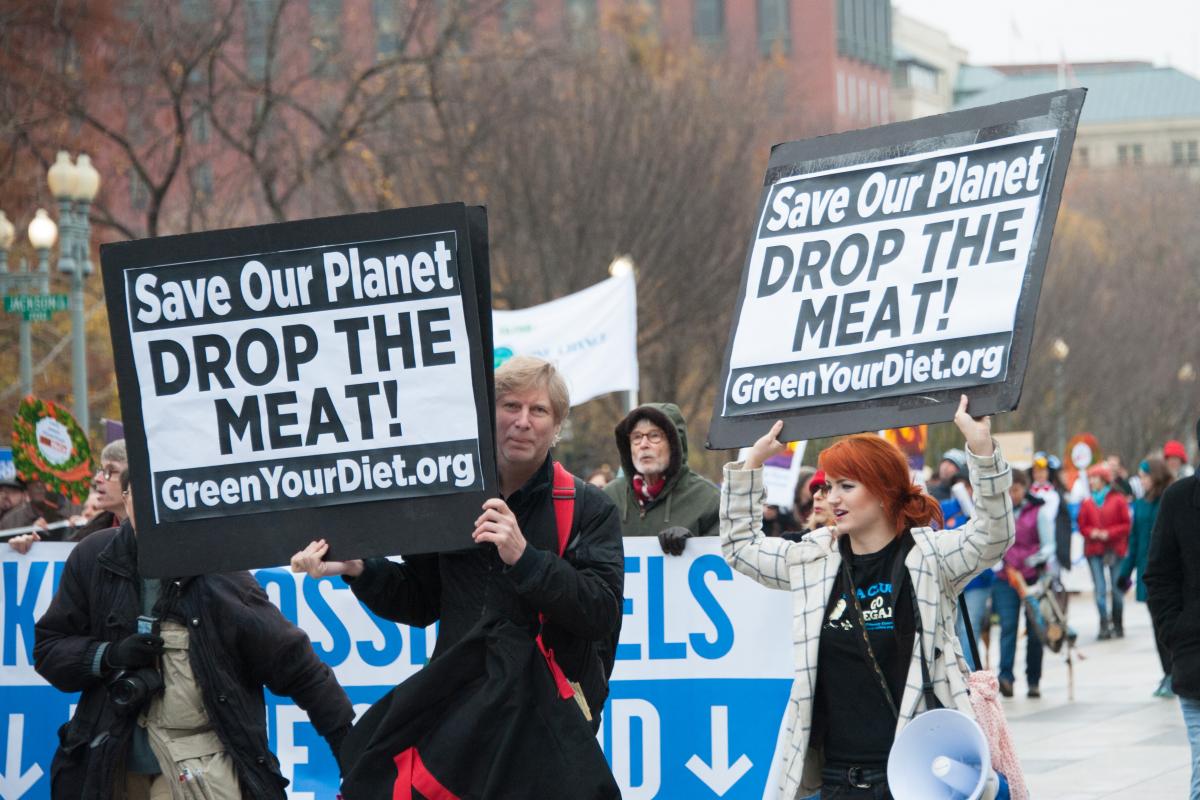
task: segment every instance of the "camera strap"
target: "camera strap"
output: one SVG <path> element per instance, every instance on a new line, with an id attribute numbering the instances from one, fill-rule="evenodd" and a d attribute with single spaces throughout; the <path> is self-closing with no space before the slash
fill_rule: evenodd
<path id="1" fill-rule="evenodd" d="M 182 579 L 164 579 L 162 589 L 150 613 L 153 618 L 152 629 L 152 635 L 159 636 L 161 629 L 161 621 L 172 611 L 182 591 Z"/>

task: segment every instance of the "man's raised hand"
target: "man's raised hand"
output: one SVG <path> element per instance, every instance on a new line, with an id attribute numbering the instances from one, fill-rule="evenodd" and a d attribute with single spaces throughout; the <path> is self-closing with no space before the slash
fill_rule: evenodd
<path id="1" fill-rule="evenodd" d="M 306 573 L 314 579 L 342 575 L 356 577 L 363 572 L 363 561 L 358 559 L 346 561 L 327 561 L 323 559 L 328 552 L 329 546 L 326 540 L 322 539 L 311 542 L 304 550 L 293 555 L 290 562 L 291 570 L 296 573 Z"/>

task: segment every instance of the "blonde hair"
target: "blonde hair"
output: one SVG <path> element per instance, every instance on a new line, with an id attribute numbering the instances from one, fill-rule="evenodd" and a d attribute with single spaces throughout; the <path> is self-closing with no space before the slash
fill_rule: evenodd
<path id="1" fill-rule="evenodd" d="M 544 359 L 517 354 L 495 370 L 494 380 L 497 401 L 504 395 L 525 391 L 535 387 L 547 389 L 556 425 L 560 424 L 566 419 L 570 406 L 568 386 L 554 365 Z"/>

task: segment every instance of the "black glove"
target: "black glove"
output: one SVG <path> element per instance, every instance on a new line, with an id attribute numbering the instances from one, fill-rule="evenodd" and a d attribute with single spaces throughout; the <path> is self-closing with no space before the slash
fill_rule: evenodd
<path id="1" fill-rule="evenodd" d="M 663 529 L 658 535 L 659 543 L 664 554 L 678 556 L 683 554 L 686 544 L 686 540 L 694 535 L 688 528 L 677 526 Z"/>
<path id="2" fill-rule="evenodd" d="M 110 645 L 105 651 L 103 659 L 106 665 L 111 669 L 135 669 L 153 665 L 156 658 L 162 654 L 164 645 L 162 637 L 146 634 L 134 634 Z"/>

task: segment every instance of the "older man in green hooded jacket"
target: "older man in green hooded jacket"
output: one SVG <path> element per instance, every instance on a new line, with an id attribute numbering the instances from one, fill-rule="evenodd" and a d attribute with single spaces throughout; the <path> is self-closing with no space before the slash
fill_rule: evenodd
<path id="1" fill-rule="evenodd" d="M 615 437 L 623 468 L 623 476 L 607 485 L 604 490 L 618 506 L 623 536 L 657 536 L 664 553 L 678 556 L 684 551 L 686 539 L 695 536 L 717 536 L 718 530 L 719 490 L 713 483 L 690 470 L 688 463 L 688 444 L 686 423 L 679 407 L 671 403 L 650 403 L 635 408 L 616 426 Z"/>

